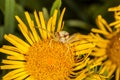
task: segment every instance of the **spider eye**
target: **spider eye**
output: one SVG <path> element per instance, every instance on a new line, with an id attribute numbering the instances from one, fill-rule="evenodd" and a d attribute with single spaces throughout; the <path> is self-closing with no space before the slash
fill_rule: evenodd
<path id="1" fill-rule="evenodd" d="M 64 35 L 64 37 L 67 37 L 69 35 Z"/>
<path id="2" fill-rule="evenodd" d="M 69 37 L 68 33 L 67 35 L 64 35 L 64 38 L 68 39 Z"/>
<path id="3" fill-rule="evenodd" d="M 60 35 L 59 31 L 58 33 L 57 31 L 55 34 L 56 37 L 59 37 Z"/>

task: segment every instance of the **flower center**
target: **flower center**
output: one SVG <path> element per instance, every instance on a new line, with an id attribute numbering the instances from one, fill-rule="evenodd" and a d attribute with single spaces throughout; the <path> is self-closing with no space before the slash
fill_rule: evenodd
<path id="1" fill-rule="evenodd" d="M 116 35 L 112 37 L 110 41 L 111 41 L 109 45 L 108 44 L 107 53 L 108 55 L 112 62 L 113 61 L 116 65 L 117 64 L 119 68 L 120 66 L 120 33 L 116 34 Z"/>
<path id="2" fill-rule="evenodd" d="M 32 77 L 36 79 L 34 80 L 66 80 L 66 78 L 71 74 L 69 73 L 73 70 L 72 69 L 74 62 L 74 58 L 73 49 L 68 46 L 70 45 L 66 44 L 63 44 L 63 43 L 52 40 L 44 40 L 37 43 L 36 43 L 30 47 L 28 52 L 27 52 L 25 56 L 26 62 L 26 64 L 25 69 L 29 72 L 31 76 L 34 76 Z"/>

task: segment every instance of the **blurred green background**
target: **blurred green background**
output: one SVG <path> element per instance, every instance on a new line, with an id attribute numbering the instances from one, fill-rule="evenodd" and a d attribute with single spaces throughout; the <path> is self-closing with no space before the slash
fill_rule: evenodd
<path id="1" fill-rule="evenodd" d="M 60 5 L 60 0 L 4 0 L 0 0 L 0 47 L 4 44 L 9 44 L 3 39 L 3 35 L 6 33 L 13 33 L 18 36 L 21 37 L 20 31 L 19 30 L 17 26 L 17 21 L 16 21 L 14 16 L 17 15 L 24 20 L 25 20 L 24 11 L 27 11 L 31 13 L 31 15 L 33 15 L 33 11 L 35 10 L 39 11 L 43 11 L 45 14 L 47 19 L 49 16 L 48 14 L 52 15 L 52 9 L 53 11 L 56 7 L 57 8 L 62 10 L 65 6 L 66 7 L 66 11 L 64 16 L 65 26 L 64 30 L 68 31 L 71 34 L 77 32 L 83 33 L 86 34 L 89 32 L 92 27 L 96 27 L 95 18 L 96 20 L 97 15 L 101 14 L 105 19 L 109 22 L 113 21 L 113 13 L 107 11 L 109 7 L 111 7 L 116 6 L 120 4 L 120 0 L 62 0 Z M 0 54 L 0 60 L 5 57 L 3 54 Z M 3 73 L 4 75 L 4 71 L 1 71 L 0 74 L 1 77 Z M 56 4 L 53 5 L 53 3 L 56 1 L 57 1 Z"/>

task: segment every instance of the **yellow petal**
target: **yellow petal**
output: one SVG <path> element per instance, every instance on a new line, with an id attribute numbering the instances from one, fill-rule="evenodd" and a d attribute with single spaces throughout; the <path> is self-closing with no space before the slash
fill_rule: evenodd
<path id="1" fill-rule="evenodd" d="M 27 34 L 20 24 L 18 26 L 20 29 L 22 33 L 28 42 L 32 45 L 33 44 L 33 40 L 32 40 L 29 32 L 29 35 Z"/>
<path id="2" fill-rule="evenodd" d="M 24 52 L 27 52 L 28 50 L 28 48 L 21 44 L 19 42 L 16 37 L 16 39 L 15 39 L 12 37 L 8 35 L 4 35 L 4 38 L 14 45 L 15 46 Z M 18 41 L 18 42 L 17 43 L 17 41 Z"/>
<path id="3" fill-rule="evenodd" d="M 120 76 L 120 72 L 119 68 L 117 68 L 116 75 L 116 80 L 119 80 Z"/>
<path id="4" fill-rule="evenodd" d="M 23 55 L 13 51 L 8 50 L 1 48 L 0 47 L 0 52 L 10 55 L 17 57 L 19 57 L 17 56 L 23 57 Z"/>
<path id="5" fill-rule="evenodd" d="M 4 65 L 0 67 L 2 68 L 0 69 L 12 69 L 23 68 L 25 66 L 23 65 Z"/>
<path id="6" fill-rule="evenodd" d="M 26 80 L 24 79 L 30 75 L 26 73 L 26 74 L 20 76 L 14 79 L 17 80 Z"/>
<path id="7" fill-rule="evenodd" d="M 12 38 L 18 42 L 19 43 L 23 45 L 27 48 L 31 46 L 30 45 L 21 39 L 14 35 L 10 34 L 8 36 Z"/>
<path id="8" fill-rule="evenodd" d="M 51 32 L 54 33 L 56 25 L 57 21 L 56 23 L 57 17 L 58 10 L 55 10 L 53 16 L 52 15 L 52 20 L 51 25 L 52 23 Z"/>
<path id="9" fill-rule="evenodd" d="M 18 56 L 20 57 L 12 56 L 7 56 L 7 59 L 14 60 L 25 60 L 24 56 Z"/>
<path id="10" fill-rule="evenodd" d="M 112 77 L 110 76 L 115 72 L 116 68 L 116 66 L 117 65 L 113 64 L 111 65 L 111 69 L 108 73 L 108 77 Z"/>
<path id="11" fill-rule="evenodd" d="M 43 30 L 40 20 L 36 11 L 34 11 L 34 14 L 37 25 L 36 27 L 38 28 L 39 32 L 39 34 L 41 34 L 42 39 L 43 37 L 42 33 L 43 35 Z"/>
<path id="12" fill-rule="evenodd" d="M 95 44 L 91 43 L 85 43 L 87 44 L 82 44 L 75 47 L 75 50 L 83 50 L 95 47 Z"/>
<path id="13" fill-rule="evenodd" d="M 66 8 L 63 9 L 58 22 L 57 32 L 61 31 L 61 26 L 62 28 L 61 24 L 62 26 L 62 20 L 64 15 L 65 9 Z"/>
<path id="14" fill-rule="evenodd" d="M 24 80 L 36 80 L 32 78 L 34 77 L 30 76 L 26 79 Z"/>
<path id="15" fill-rule="evenodd" d="M 9 78 L 14 75 L 20 72 L 23 72 L 25 70 L 22 68 L 18 69 L 16 69 L 9 72 L 4 76 L 3 75 L 3 79 L 8 78 Z"/>
<path id="16" fill-rule="evenodd" d="M 23 53 L 23 51 L 16 47 L 7 45 L 3 45 L 3 47 L 1 48 L 12 51 L 16 52 L 20 53 L 18 52 Z"/>
<path id="17" fill-rule="evenodd" d="M 22 61 L 18 61 L 6 60 L 2 60 L 2 63 L 7 64 L 16 65 L 14 64 L 19 65 L 24 65 L 26 63 Z"/>
<path id="18" fill-rule="evenodd" d="M 42 12 L 39 12 L 40 20 L 42 29 L 44 29 L 46 30 L 46 25 L 43 14 Z M 43 39 L 47 39 L 47 32 L 43 30 L 42 30 L 42 34 L 40 35 L 43 35 Z"/>
<path id="19" fill-rule="evenodd" d="M 14 78 L 20 77 L 26 75 L 26 72 L 24 71 L 22 72 L 20 72 L 8 78 L 10 80 L 14 79 Z M 4 78 L 5 80 L 7 79 L 5 78 Z M 17 79 L 15 79 L 15 80 L 16 80 Z"/>
<path id="20" fill-rule="evenodd" d="M 34 38 L 34 40 L 38 42 L 40 39 L 40 38 L 35 29 L 35 26 L 33 21 L 32 21 L 28 12 L 25 12 L 26 18 L 28 22 L 29 26 Z"/>
<path id="21" fill-rule="evenodd" d="M 88 64 L 86 63 L 90 60 L 89 59 L 88 57 L 85 62 L 83 64 L 79 65 L 78 65 L 73 69 L 74 71 L 79 70 L 83 68 Z"/>

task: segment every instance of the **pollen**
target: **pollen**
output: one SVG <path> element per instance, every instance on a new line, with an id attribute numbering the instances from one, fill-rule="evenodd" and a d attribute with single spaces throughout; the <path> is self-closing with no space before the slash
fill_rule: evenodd
<path id="1" fill-rule="evenodd" d="M 120 33 L 118 33 L 110 39 L 110 42 L 108 46 L 107 51 L 108 56 L 111 60 L 112 62 L 118 65 L 119 68 L 120 66 Z"/>
<path id="2" fill-rule="evenodd" d="M 71 65 L 74 65 L 74 52 L 73 48 L 70 48 L 69 45 L 67 45 L 58 41 L 50 40 L 52 39 L 46 39 L 48 40 L 44 40 L 36 43 L 30 47 L 28 52 L 26 53 L 25 58 L 26 62 L 25 66 L 26 72 L 27 70 L 29 74 L 30 73 L 35 80 L 66 80 L 66 79 L 68 80 L 68 77 L 72 71 L 72 67 L 74 67 Z"/>

